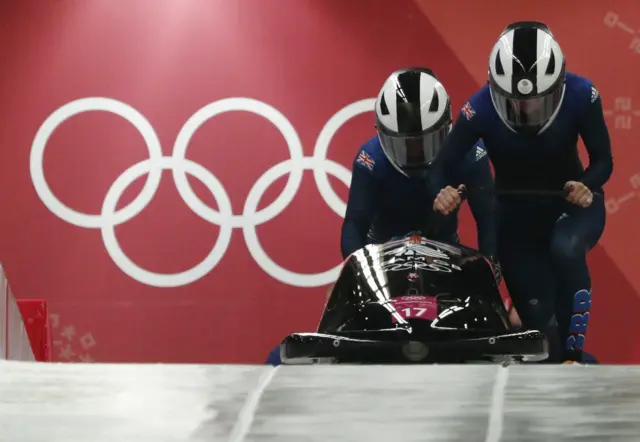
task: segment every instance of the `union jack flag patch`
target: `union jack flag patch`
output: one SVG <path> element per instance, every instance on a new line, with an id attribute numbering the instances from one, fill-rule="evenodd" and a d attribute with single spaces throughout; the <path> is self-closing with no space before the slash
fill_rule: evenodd
<path id="1" fill-rule="evenodd" d="M 463 106 L 461 110 L 467 120 L 469 120 L 475 115 L 475 111 L 471 106 L 469 102 L 466 102 L 464 106 Z"/>
<path id="2" fill-rule="evenodd" d="M 371 157 L 371 156 L 364 151 L 361 151 L 358 157 L 357 158 L 357 163 L 358 163 L 364 166 L 370 170 L 373 170 L 374 164 L 375 166 L 375 162 Z"/>

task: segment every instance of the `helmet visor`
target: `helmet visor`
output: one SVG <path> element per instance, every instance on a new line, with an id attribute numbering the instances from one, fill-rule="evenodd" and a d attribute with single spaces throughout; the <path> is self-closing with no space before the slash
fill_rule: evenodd
<path id="1" fill-rule="evenodd" d="M 511 98 L 502 94 L 498 89 L 492 89 L 492 99 L 497 111 L 506 122 L 515 127 L 533 127 L 544 126 L 554 114 L 558 108 L 560 104 L 564 87 L 559 87 L 548 95 L 525 99 L 521 98 Z"/>
<path id="2" fill-rule="evenodd" d="M 431 163 L 444 144 L 444 141 L 450 130 L 451 125 L 444 125 L 439 130 L 415 136 L 401 136 L 385 133 L 381 131 L 379 133 L 380 141 L 383 149 L 390 161 L 391 161 L 401 168 L 406 169 L 412 169 L 426 167 Z"/>

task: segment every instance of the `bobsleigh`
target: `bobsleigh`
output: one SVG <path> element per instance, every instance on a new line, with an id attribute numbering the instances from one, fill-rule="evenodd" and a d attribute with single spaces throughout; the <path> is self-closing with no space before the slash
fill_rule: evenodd
<path id="1" fill-rule="evenodd" d="M 346 259 L 327 301 L 316 331 L 295 333 L 286 337 L 280 344 L 280 363 L 287 365 L 322 363 L 341 364 L 497 363 L 540 362 L 548 357 L 548 341 L 541 331 L 516 329 L 511 323 L 500 294 L 491 262 L 476 250 L 462 245 L 430 240 L 418 233 L 412 233 L 403 238 L 376 245 L 368 245 L 352 254 Z"/>

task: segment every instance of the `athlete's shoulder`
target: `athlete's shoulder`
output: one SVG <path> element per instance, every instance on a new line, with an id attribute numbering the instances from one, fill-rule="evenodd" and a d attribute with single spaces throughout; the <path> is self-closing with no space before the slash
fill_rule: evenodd
<path id="1" fill-rule="evenodd" d="M 354 168 L 357 167 L 365 170 L 372 174 L 376 175 L 383 172 L 387 166 L 388 160 L 382 149 L 378 136 L 376 135 L 363 144 L 357 154 L 354 160 Z"/>
<path id="2" fill-rule="evenodd" d="M 463 118 L 469 121 L 474 121 L 479 118 L 482 118 L 482 115 L 485 115 L 492 110 L 492 105 L 489 88 L 485 85 L 473 94 L 463 105 L 460 111 L 459 118 Z"/>
<path id="3" fill-rule="evenodd" d="M 593 81 L 586 77 L 577 74 L 572 72 L 566 72 L 566 82 L 567 88 L 574 90 L 586 90 L 590 89 L 593 85 Z"/>
<path id="4" fill-rule="evenodd" d="M 463 159 L 457 166 L 454 173 L 451 176 L 452 180 L 456 185 L 461 183 L 466 184 L 482 182 L 492 179 L 491 168 L 489 158 L 484 144 L 481 140 L 477 140 Z"/>
<path id="5" fill-rule="evenodd" d="M 585 106 L 596 101 L 599 97 L 599 93 L 593 82 L 588 78 L 571 72 L 567 72 L 565 86 L 566 87 L 565 94 L 565 99 L 575 104 Z"/>
<path id="6" fill-rule="evenodd" d="M 467 167 L 477 168 L 480 167 L 489 167 L 489 160 L 487 154 L 486 148 L 482 140 L 478 140 L 473 148 L 469 150 L 465 158 L 465 162 Z"/>

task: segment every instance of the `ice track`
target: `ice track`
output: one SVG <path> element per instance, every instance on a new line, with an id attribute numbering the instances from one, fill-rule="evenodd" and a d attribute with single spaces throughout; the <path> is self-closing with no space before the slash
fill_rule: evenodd
<path id="1" fill-rule="evenodd" d="M 124 364 L 53 364 L 0 361 L 0 442 L 78 442 L 279 441 L 283 442 L 414 441 L 514 442 L 569 441 L 640 441 L 640 367 L 614 366 L 513 366 L 505 369 L 494 365 L 406 367 L 306 366 L 272 368 L 267 366 Z"/>

